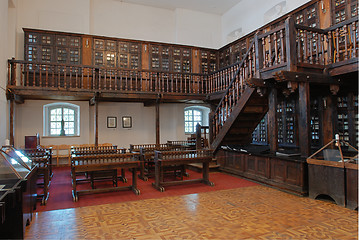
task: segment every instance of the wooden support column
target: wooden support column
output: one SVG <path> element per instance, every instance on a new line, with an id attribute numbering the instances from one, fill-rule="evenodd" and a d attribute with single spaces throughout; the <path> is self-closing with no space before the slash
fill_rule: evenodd
<path id="1" fill-rule="evenodd" d="M 270 152 L 275 153 L 278 149 L 278 126 L 276 112 L 277 114 L 277 89 L 273 87 L 270 90 L 268 98 L 268 103 L 269 107 L 268 112 L 268 139 L 270 147 Z"/>
<path id="2" fill-rule="evenodd" d="M 322 125 L 322 131 L 323 137 L 322 135 L 323 140 L 322 144 L 324 145 L 331 141 L 334 137 L 334 124 L 333 120 L 335 119 L 335 115 L 336 101 L 333 100 L 333 96 L 330 94 L 324 98 L 323 101 L 323 115 L 321 123 Z"/>
<path id="3" fill-rule="evenodd" d="M 211 110 L 209 114 L 209 137 L 208 142 L 209 140 L 209 146 L 211 146 L 211 144 L 213 141 L 214 132 L 214 128 L 215 126 L 213 124 L 214 112 L 215 114 L 216 106 L 212 104 L 211 103 L 211 107 L 210 105 Z"/>
<path id="4" fill-rule="evenodd" d="M 356 146 L 356 133 L 357 131 L 355 127 L 355 111 L 354 100 L 354 96 L 352 92 L 351 91 L 348 95 L 348 100 L 347 104 L 348 110 L 348 126 L 349 138 L 349 142 L 352 146 Z"/>
<path id="5" fill-rule="evenodd" d="M 303 157 L 307 157 L 309 156 L 311 152 L 310 147 L 311 142 L 310 139 L 310 100 L 309 83 L 307 82 L 303 82 L 299 83 L 299 92 L 298 101 L 299 107 L 298 122 L 299 144 L 301 155 Z"/>
<path id="6" fill-rule="evenodd" d="M 256 33 L 254 37 L 255 45 L 255 49 L 256 67 L 255 65 L 256 71 L 255 76 L 256 78 L 260 78 L 260 74 L 259 69 L 262 69 L 263 67 L 263 46 L 261 42 L 258 38 L 258 33 Z"/>
<path id="7" fill-rule="evenodd" d="M 294 20 L 292 17 L 290 17 L 286 19 L 285 24 L 285 30 L 286 52 L 287 66 L 287 70 L 290 71 L 296 71 L 297 69 L 297 63 L 296 44 L 296 32 Z"/>
<path id="8" fill-rule="evenodd" d="M 159 145 L 160 143 L 160 121 L 159 106 L 159 102 L 156 102 L 155 108 L 156 110 L 156 145 Z"/>
<path id="9" fill-rule="evenodd" d="M 10 130 L 9 128 L 10 145 L 14 146 L 14 124 L 15 126 L 14 122 L 15 120 L 14 113 L 14 103 L 15 101 L 13 97 L 10 100 L 10 113 L 9 126 Z"/>
<path id="10" fill-rule="evenodd" d="M 94 97 L 91 99 L 90 100 L 90 105 L 94 105 L 95 106 L 94 117 L 94 128 L 95 142 L 95 146 L 98 146 L 98 110 L 99 98 L 99 94 L 100 93 L 96 92 Z"/>
<path id="11" fill-rule="evenodd" d="M 196 149 L 202 149 L 201 133 L 201 125 L 198 123 L 196 126 Z"/>
<path id="12" fill-rule="evenodd" d="M 96 99 L 95 106 L 95 122 L 94 120 L 95 126 L 95 145 L 97 148 L 98 144 L 98 102 Z"/>

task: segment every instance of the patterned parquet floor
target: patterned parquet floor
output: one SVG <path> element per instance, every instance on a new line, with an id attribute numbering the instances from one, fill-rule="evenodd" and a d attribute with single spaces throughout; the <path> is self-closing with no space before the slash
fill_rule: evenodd
<path id="1" fill-rule="evenodd" d="M 256 186 L 187 195 L 100 205 L 43 212 L 36 213 L 30 225 L 26 230 L 26 239 L 358 239 L 358 212 L 342 207 L 330 202 L 295 196 L 278 190 L 259 185 Z"/>

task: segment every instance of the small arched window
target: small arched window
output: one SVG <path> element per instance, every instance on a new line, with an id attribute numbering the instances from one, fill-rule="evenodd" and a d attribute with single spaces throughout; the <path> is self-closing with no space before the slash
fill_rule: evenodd
<path id="1" fill-rule="evenodd" d="M 196 130 L 196 126 L 199 122 L 200 125 L 202 125 L 203 114 L 201 110 L 196 108 L 186 108 L 184 113 L 185 119 L 185 133 L 194 133 Z"/>
<path id="2" fill-rule="evenodd" d="M 198 123 L 202 126 L 208 126 L 209 122 L 209 118 L 208 120 L 210 110 L 208 107 L 202 106 L 191 106 L 185 108 L 184 111 L 185 134 L 192 134 L 196 132 L 196 126 Z"/>
<path id="3" fill-rule="evenodd" d="M 66 103 L 51 103 L 53 104 L 48 104 L 44 106 L 44 136 L 79 136 L 80 130 L 79 132 L 80 126 L 79 122 L 80 118 L 80 107 L 74 104 Z"/>

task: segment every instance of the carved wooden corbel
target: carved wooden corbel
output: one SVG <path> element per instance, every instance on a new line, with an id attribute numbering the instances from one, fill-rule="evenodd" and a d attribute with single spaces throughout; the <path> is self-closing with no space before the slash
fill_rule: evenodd
<path id="1" fill-rule="evenodd" d="M 295 92 L 298 87 L 298 82 L 290 81 L 287 83 L 287 87 L 291 93 Z"/>
<path id="2" fill-rule="evenodd" d="M 258 94 L 262 97 L 267 93 L 267 88 L 262 87 L 258 87 L 256 90 Z"/>
<path id="3" fill-rule="evenodd" d="M 332 94 L 333 95 L 337 95 L 337 94 L 339 90 L 339 85 L 337 85 L 331 84 L 330 87 L 330 91 Z"/>
<path id="4" fill-rule="evenodd" d="M 289 89 L 286 88 L 282 90 L 283 95 L 287 98 L 287 96 L 288 98 L 291 93 Z"/>

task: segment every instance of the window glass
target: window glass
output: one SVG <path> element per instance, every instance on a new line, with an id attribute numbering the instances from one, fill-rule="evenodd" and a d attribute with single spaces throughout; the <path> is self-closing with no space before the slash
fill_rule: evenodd
<path id="1" fill-rule="evenodd" d="M 49 104 L 44 106 L 44 136 L 79 136 L 79 106 L 73 104 L 65 103 L 57 103 L 55 104 Z"/>

